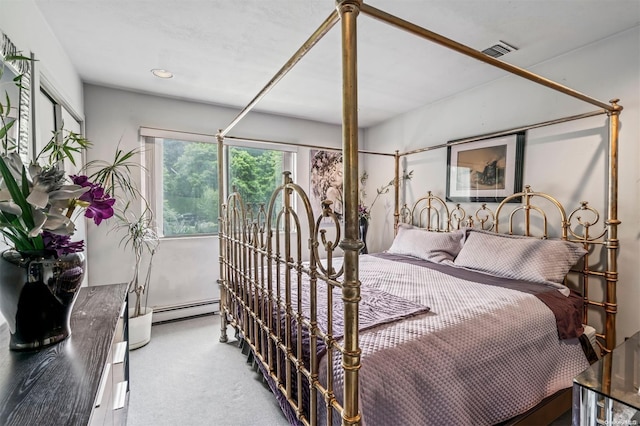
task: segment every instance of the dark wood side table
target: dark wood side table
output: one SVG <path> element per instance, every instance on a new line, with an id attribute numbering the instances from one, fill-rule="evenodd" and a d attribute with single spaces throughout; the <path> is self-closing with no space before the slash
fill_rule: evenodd
<path id="1" fill-rule="evenodd" d="M 9 350 L 9 333 L 5 324 L 0 335 L 0 425 L 28 425 L 125 425 L 129 391 L 128 376 L 128 333 L 127 284 L 116 284 L 82 288 L 73 308 L 71 323 L 71 336 L 64 341 L 36 352 L 13 352 Z"/>
<path id="2" fill-rule="evenodd" d="M 638 332 L 603 357 L 574 379 L 573 392 L 573 425 L 636 425 L 640 423 L 640 395 L 639 391 L 640 377 L 640 332 Z"/>

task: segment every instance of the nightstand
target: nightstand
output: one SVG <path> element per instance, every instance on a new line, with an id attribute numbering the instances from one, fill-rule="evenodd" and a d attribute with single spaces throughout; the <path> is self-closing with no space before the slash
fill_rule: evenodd
<path id="1" fill-rule="evenodd" d="M 595 363 L 575 378 L 573 386 L 573 425 L 640 425 L 640 396 L 639 392 L 640 374 L 640 331 Z"/>

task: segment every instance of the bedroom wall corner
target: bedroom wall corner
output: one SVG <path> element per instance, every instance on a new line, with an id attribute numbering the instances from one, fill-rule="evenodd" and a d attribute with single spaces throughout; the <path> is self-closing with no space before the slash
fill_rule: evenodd
<path id="1" fill-rule="evenodd" d="M 640 205 L 640 151 L 637 142 L 640 138 L 640 51 L 638 47 L 640 27 L 637 26 L 532 67 L 533 72 L 605 101 L 618 97 L 622 106 L 619 151 L 619 192 L 618 217 L 622 222 L 618 232 L 621 248 L 618 258 L 619 283 L 618 291 L 617 342 L 622 341 L 640 329 L 640 318 L 637 314 L 637 306 L 640 302 L 640 216 L 638 212 Z M 401 152 L 426 146 L 441 144 L 454 139 L 473 136 L 596 110 L 596 108 L 514 76 L 507 76 L 430 105 L 425 106 L 371 128 L 365 132 L 365 147 L 371 150 L 391 149 L 390 140 Z M 528 131 L 525 150 L 524 183 L 533 185 L 534 190 L 556 194 L 563 203 L 576 203 L 584 199 L 594 203 L 604 216 L 606 155 L 607 117 L 601 116 Z M 406 189 L 407 199 L 412 200 L 430 190 L 443 197 L 446 193 L 446 148 L 408 157 L 407 168 L 415 170 L 415 176 Z M 368 243 L 373 252 L 389 248 L 393 238 L 393 218 L 387 215 L 373 215 L 372 229 L 383 229 L 373 233 Z M 369 156 L 365 166 L 372 171 L 384 166 L 383 160 Z M 370 182 L 373 188 L 384 182 L 381 178 Z"/>

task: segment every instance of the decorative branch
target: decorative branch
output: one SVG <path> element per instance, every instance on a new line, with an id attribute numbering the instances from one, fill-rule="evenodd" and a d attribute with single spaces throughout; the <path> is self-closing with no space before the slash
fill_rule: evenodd
<path id="1" fill-rule="evenodd" d="M 394 178 L 386 184 L 376 189 L 376 195 L 371 204 L 368 206 L 364 204 L 364 200 L 367 194 L 365 189 L 366 183 L 369 177 L 368 173 L 366 171 L 362 173 L 360 180 L 360 190 L 359 213 L 359 217 L 366 220 L 370 220 L 370 216 L 371 210 L 380 196 L 388 193 L 391 188 L 394 184 Z M 402 178 L 403 182 L 407 180 L 411 180 L 413 176 L 413 169 L 407 173 L 403 171 L 403 175 Z"/>

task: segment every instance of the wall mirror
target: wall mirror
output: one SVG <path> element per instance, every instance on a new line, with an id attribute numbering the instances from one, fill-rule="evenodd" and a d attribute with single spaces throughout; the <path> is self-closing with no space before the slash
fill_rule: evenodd
<path id="1" fill-rule="evenodd" d="M 24 163 L 28 163 L 31 158 L 32 137 L 31 122 L 32 96 L 31 91 L 33 60 L 11 60 L 14 56 L 27 56 L 17 49 L 8 36 L 0 31 L 0 103 L 1 107 L 0 114 L 0 129 L 6 129 L 6 135 L 2 135 L 3 131 L 0 130 L 2 149 L 15 147 L 15 149 L 20 155 Z M 14 80 L 17 76 L 21 76 L 19 83 Z"/>

